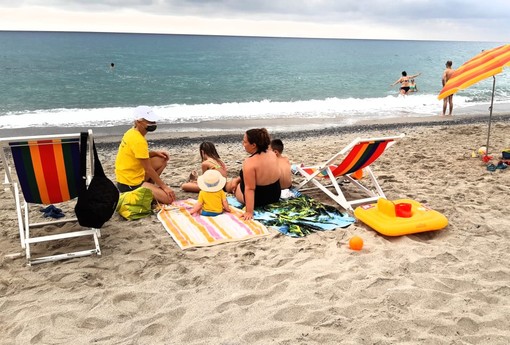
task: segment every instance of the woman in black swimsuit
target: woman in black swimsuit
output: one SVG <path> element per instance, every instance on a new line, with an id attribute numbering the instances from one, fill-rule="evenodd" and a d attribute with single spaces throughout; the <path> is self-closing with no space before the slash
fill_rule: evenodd
<path id="1" fill-rule="evenodd" d="M 401 95 L 405 95 L 409 92 L 410 88 L 410 80 L 415 78 L 422 74 L 420 73 L 411 76 L 407 76 L 407 72 L 403 70 L 402 75 L 402 77 L 401 77 L 392 84 L 390 85 L 392 86 L 397 85 L 395 84 L 400 83 L 401 85 L 400 89 L 400 93 Z"/>
<path id="2" fill-rule="evenodd" d="M 268 150 L 270 143 L 270 136 L 265 128 L 258 128 L 246 131 L 243 140 L 243 145 L 246 151 L 250 156 L 243 161 L 243 166 L 240 172 L 239 188 L 235 188 L 235 195 L 238 200 L 246 205 L 245 212 L 241 218 L 248 220 L 253 219 L 253 212 L 255 207 L 262 206 L 279 201 L 281 191 L 279 182 L 280 174 L 276 155 L 270 150 Z"/>

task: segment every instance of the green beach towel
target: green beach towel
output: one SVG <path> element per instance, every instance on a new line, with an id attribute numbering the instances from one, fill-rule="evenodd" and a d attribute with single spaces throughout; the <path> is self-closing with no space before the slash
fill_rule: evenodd
<path id="1" fill-rule="evenodd" d="M 330 231 L 339 228 L 346 228 L 355 222 L 355 219 L 347 214 L 339 211 L 335 207 L 323 204 L 316 200 L 305 195 L 301 195 L 298 191 L 294 191 L 296 197 L 279 201 L 279 202 L 254 209 L 254 219 L 267 226 L 273 227 L 283 234 L 292 237 L 303 237 L 318 231 Z M 243 206 L 233 197 L 227 197 L 229 204 L 235 207 L 242 208 Z"/>

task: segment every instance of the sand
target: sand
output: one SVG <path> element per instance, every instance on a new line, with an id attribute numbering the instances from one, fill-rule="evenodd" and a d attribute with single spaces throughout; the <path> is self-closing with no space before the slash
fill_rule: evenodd
<path id="1" fill-rule="evenodd" d="M 299 239 L 279 235 L 276 231 L 264 238 L 184 251 L 180 250 L 155 216 L 130 223 L 115 215 L 102 229 L 102 257 L 93 256 L 27 267 L 24 258 L 13 259 L 6 255 L 21 252 L 13 201 L 9 190 L 1 190 L 0 285 L 0 344 L 407 344 L 510 344 L 510 234 L 510 169 L 488 172 L 480 158 L 471 158 L 471 152 L 486 144 L 487 124 L 481 120 L 467 125 L 455 122 L 358 127 L 336 132 L 283 133 L 286 154 L 293 163 L 318 163 L 341 149 L 354 138 L 405 133 L 406 137 L 385 153 L 372 167 L 388 199 L 412 198 L 442 212 L 449 220 L 448 228 L 440 231 L 393 238 L 382 236 L 361 223 L 356 223 L 345 229 L 318 233 Z M 192 169 L 199 169 L 198 143 L 204 138 L 181 138 L 174 140 L 151 140 L 151 148 L 165 148 L 172 154 L 171 166 L 162 175 L 176 189 L 179 199 L 196 196 L 177 190 Z M 241 143 L 242 132 L 230 137 L 215 138 L 218 150 L 233 177 L 244 158 Z M 492 123 L 491 145 L 495 164 L 502 149 L 510 147 L 510 122 L 506 119 Z M 106 173 L 112 178 L 117 141 L 102 138 L 98 147 Z M 354 234 L 362 237 L 366 245 L 360 252 L 349 250 L 347 242 Z M 34 249 L 37 254 L 58 251 L 58 247 L 41 244 Z M 318 193 L 310 193 L 316 199 L 332 204 L 331 200 Z M 72 248 L 80 245 L 77 240 L 63 243 Z M 63 210 L 72 214 L 70 206 Z"/>

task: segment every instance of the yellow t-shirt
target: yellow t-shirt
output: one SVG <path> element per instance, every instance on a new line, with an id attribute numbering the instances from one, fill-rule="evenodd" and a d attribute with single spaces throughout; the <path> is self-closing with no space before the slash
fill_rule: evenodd
<path id="1" fill-rule="evenodd" d="M 219 213 L 223 213 L 223 207 L 222 200 L 226 200 L 226 196 L 225 191 L 221 190 L 216 192 L 199 191 L 198 202 L 202 204 L 202 210 L 209 212 Z"/>
<path id="2" fill-rule="evenodd" d="M 117 182 L 131 186 L 135 186 L 143 183 L 145 175 L 145 171 L 139 159 L 149 159 L 149 153 L 148 144 L 145 138 L 138 130 L 131 128 L 124 135 L 121 141 L 115 163 L 115 173 Z"/>

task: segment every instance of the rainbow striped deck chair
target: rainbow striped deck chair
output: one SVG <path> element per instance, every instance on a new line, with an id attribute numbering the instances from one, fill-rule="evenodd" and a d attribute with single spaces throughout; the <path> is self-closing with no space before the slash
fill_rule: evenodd
<path id="1" fill-rule="evenodd" d="M 400 135 L 388 137 L 363 139 L 358 138 L 354 140 L 342 150 L 334 155 L 321 165 L 309 166 L 298 166 L 297 169 L 304 179 L 296 188 L 301 191 L 318 188 L 349 212 L 353 213 L 353 205 L 368 203 L 375 201 L 379 198 L 385 196 L 370 167 L 381 155 L 388 148 L 404 137 L 404 133 Z M 347 200 L 339 182 L 343 182 L 347 181 L 368 197 Z M 366 183 L 362 183 L 362 179 L 355 178 L 356 173 L 361 171 L 365 172 L 371 180 L 371 187 Z M 315 187 L 309 188 L 303 188 L 311 182 Z M 332 186 L 335 191 L 330 191 Z"/>
<path id="2" fill-rule="evenodd" d="M 72 200 L 78 196 L 80 185 L 84 179 L 89 183 L 92 177 L 93 171 L 89 168 L 86 176 L 81 176 L 80 147 L 80 133 L 72 134 L 4 138 L 0 139 L 1 153 L 5 174 L 5 183 L 10 187 L 15 201 L 21 246 L 25 251 L 28 264 L 47 262 L 94 254 L 101 255 L 98 239 L 100 235 L 100 229 L 86 229 L 63 232 L 65 227 L 46 227 L 46 233 L 57 233 L 41 236 L 34 236 L 31 232 L 32 228 L 75 221 L 77 219 L 66 217 L 70 210 L 65 209 L 66 218 L 50 221 L 44 221 L 38 206 L 33 205 L 57 204 Z M 36 243 L 54 241 L 82 236 L 92 236 L 95 246 L 91 249 L 61 254 L 32 258 L 31 245 Z M 87 160 L 92 168 L 93 161 L 91 149 L 87 151 Z M 37 217 L 29 212 L 32 210 L 39 215 L 39 222 L 31 222 Z M 92 132 L 89 129 L 89 141 L 93 141 Z M 16 172 L 11 168 L 12 163 Z"/>

